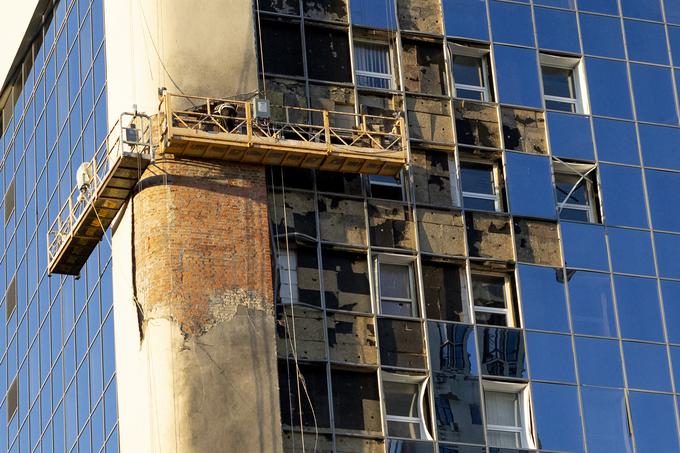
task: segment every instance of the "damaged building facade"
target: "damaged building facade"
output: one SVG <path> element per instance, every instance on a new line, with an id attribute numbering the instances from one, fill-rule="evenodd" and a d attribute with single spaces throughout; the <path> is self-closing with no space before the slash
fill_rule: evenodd
<path id="1" fill-rule="evenodd" d="M 28 6 L 1 12 L 19 22 L 11 53 L 0 60 L 0 139 L 4 221 L 0 238 L 0 319 L 0 418 L 0 450 L 16 452 L 197 452 L 210 451 L 384 453 L 680 453 L 680 53 L 680 0 L 205 0 L 201 2 L 137 0 L 27 0 Z M 82 162 L 114 162 L 113 148 L 124 142 L 135 165 L 111 168 L 106 175 L 122 184 L 90 198 L 80 179 Z M 129 140 L 130 129 L 121 113 L 150 124 Z M 91 225 L 74 233 L 80 222 L 61 222 L 70 211 Z M 264 121 L 253 98 L 269 101 Z"/>

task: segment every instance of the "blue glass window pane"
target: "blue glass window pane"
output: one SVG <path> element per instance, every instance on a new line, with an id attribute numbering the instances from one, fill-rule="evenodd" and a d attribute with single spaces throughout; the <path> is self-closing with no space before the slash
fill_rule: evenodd
<path id="1" fill-rule="evenodd" d="M 666 168 L 680 170 L 680 130 L 679 128 L 665 127 L 646 124 L 639 124 L 640 141 L 643 159 L 645 166 L 652 167 Z"/>
<path id="2" fill-rule="evenodd" d="M 675 66 L 680 66 L 680 27 L 667 26 L 667 28 L 673 62 L 671 63 Z"/>
<path id="3" fill-rule="evenodd" d="M 680 0 L 665 0 L 664 5 L 666 16 L 666 21 L 669 23 L 680 24 Z"/>
<path id="4" fill-rule="evenodd" d="M 648 228 L 646 206 L 646 200 L 643 187 L 641 169 L 637 168 L 614 165 L 600 164 L 600 178 L 603 204 L 606 224 Z"/>
<path id="5" fill-rule="evenodd" d="M 656 341 L 663 341 L 663 336 L 656 280 L 633 277 L 620 276 L 616 275 L 614 279 L 615 290 L 622 338 Z"/>
<path id="6" fill-rule="evenodd" d="M 455 36 L 471 38 L 483 40 L 488 40 L 488 26 L 486 10 L 486 2 L 483 0 L 443 0 L 443 10 L 446 33 L 449 36 Z"/>
<path id="7" fill-rule="evenodd" d="M 651 170 L 646 170 L 646 177 L 649 201 L 653 228 L 661 230 L 680 232 L 680 212 L 678 209 L 680 202 L 680 174 L 675 173 Z"/>
<path id="8" fill-rule="evenodd" d="M 618 340 L 611 340 L 580 337 L 575 337 L 575 345 L 580 381 L 581 385 L 589 385 L 609 387 L 623 387 L 623 375 L 620 355 L 619 344 Z"/>
<path id="9" fill-rule="evenodd" d="M 509 193 L 511 212 L 516 215 L 549 218 L 554 219 L 556 214 L 555 201 L 552 188 L 552 179 L 550 169 L 550 162 L 547 157 L 507 152 L 506 157 L 507 185 Z"/>
<path id="10" fill-rule="evenodd" d="M 521 299 L 521 305 L 523 312 L 524 327 L 528 329 L 550 330 L 568 332 L 569 328 L 566 307 L 562 270 L 528 265 L 518 265 Z"/>
<path id="11" fill-rule="evenodd" d="M 680 347 L 674 347 L 669 347 L 670 351 L 672 371 L 673 377 L 677 388 L 678 383 L 680 383 Z"/>
<path id="12" fill-rule="evenodd" d="M 654 20 L 662 20 L 661 10 L 659 0 L 621 0 L 622 14 L 626 17 Z"/>
<path id="13" fill-rule="evenodd" d="M 617 335 L 616 330 L 616 320 L 614 315 L 611 285 L 609 274 L 605 274 L 580 271 L 567 271 L 568 286 L 573 327 L 575 333 L 613 337 Z"/>
<path id="14" fill-rule="evenodd" d="M 643 275 L 654 275 L 655 273 L 651 244 L 651 239 L 649 231 L 643 231 L 613 228 L 609 228 L 608 232 L 613 271 L 616 272 Z"/>
<path id="15" fill-rule="evenodd" d="M 637 146 L 635 127 L 634 123 L 600 118 L 595 118 L 593 120 L 598 158 L 600 160 L 629 164 L 639 165 L 640 161 Z"/>
<path id="16" fill-rule="evenodd" d="M 431 368 L 435 371 L 440 371 L 468 375 L 478 375 L 479 372 L 475 347 L 475 337 L 473 327 L 469 325 L 437 322 L 428 322 L 428 335 L 430 347 L 430 358 Z"/>
<path id="17" fill-rule="evenodd" d="M 500 103 L 529 106 L 541 109 L 542 99 L 538 76 L 537 56 L 535 50 L 496 45 L 494 55 L 496 66 L 498 90 Z"/>
<path id="18" fill-rule="evenodd" d="M 564 51 L 576 53 L 580 53 L 580 47 L 575 13 L 566 11 L 536 7 L 534 11 L 537 29 L 538 47 L 544 49 Z"/>
<path id="19" fill-rule="evenodd" d="M 575 383 L 575 377 L 571 336 L 532 332 L 527 332 L 526 337 L 531 379 L 533 379 L 571 383 Z"/>
<path id="20" fill-rule="evenodd" d="M 582 14 L 579 16 L 584 50 L 584 53 L 592 55 L 619 58 L 625 57 L 621 28 L 620 19 L 611 17 L 587 14 Z"/>
<path id="21" fill-rule="evenodd" d="M 550 140 L 551 151 L 554 156 L 594 161 L 594 155 L 590 122 L 587 116 L 576 115 L 567 113 L 547 112 L 547 121 Z"/>
<path id="22" fill-rule="evenodd" d="M 672 343 L 680 344 L 680 282 L 669 281 L 661 280 L 661 286 L 668 339 Z M 680 385 L 680 380 L 676 381 L 676 385 Z"/>
<path id="23" fill-rule="evenodd" d="M 646 62 L 662 64 L 668 64 L 668 51 L 666 45 L 666 38 L 664 24 L 658 24 L 633 20 L 625 20 L 624 22 L 628 55 L 629 59 Z"/>
<path id="24" fill-rule="evenodd" d="M 584 450 L 582 437 L 581 420 L 579 413 L 579 405 L 577 388 L 572 386 L 537 383 L 532 383 L 532 400 L 534 406 L 538 443 L 542 448 L 561 451 L 580 452 Z"/>
<path id="25" fill-rule="evenodd" d="M 477 327 L 478 345 L 481 371 L 483 375 L 519 378 L 526 378 L 525 351 L 522 330 L 491 327 Z"/>
<path id="26" fill-rule="evenodd" d="M 395 9 L 393 0 L 353 0 L 350 2 L 351 10 L 351 19 L 353 24 L 356 25 L 387 29 L 396 29 L 396 24 Z"/>
<path id="27" fill-rule="evenodd" d="M 630 100 L 628 80 L 626 65 L 624 62 L 605 60 L 588 57 L 586 60 L 586 68 L 589 90 L 591 109 L 593 114 L 628 119 L 632 119 L 632 112 Z"/>
<path id="28" fill-rule="evenodd" d="M 631 388 L 647 390 L 667 391 L 671 391 L 671 385 L 666 351 L 666 347 L 662 345 L 630 342 L 623 341 L 623 347 L 624 357 L 628 386 Z"/>
<path id="29" fill-rule="evenodd" d="M 578 7 L 580 11 L 586 11 L 606 14 L 610 14 L 617 15 L 619 10 L 617 0 L 588 0 L 584 1 L 582 0 L 578 2 Z"/>
<path id="30" fill-rule="evenodd" d="M 680 451 L 675 420 L 674 398 L 670 395 L 664 395 L 635 392 L 630 392 L 629 396 L 630 400 L 632 421 L 637 453 L 648 453 Z"/>
<path id="31" fill-rule="evenodd" d="M 680 261 L 678 258 L 680 255 L 680 235 L 667 234 L 661 233 L 655 233 L 655 245 L 657 253 L 657 262 L 659 270 L 659 276 L 663 277 L 680 279 Z"/>
<path id="32" fill-rule="evenodd" d="M 502 42 L 529 46 L 534 47 L 534 41 L 533 24 L 531 14 L 531 10 L 529 6 L 508 3 L 492 0 L 490 3 L 491 29 L 494 42 Z"/>
<path id="33" fill-rule="evenodd" d="M 673 92 L 674 88 L 672 82 L 670 69 L 666 68 L 639 64 L 631 64 L 631 76 L 633 83 L 633 89 L 638 120 L 667 124 L 677 125 L 678 121 Z"/>
<path id="34" fill-rule="evenodd" d="M 582 387 L 582 394 L 584 417 L 588 453 L 632 453 L 632 443 L 628 425 L 628 418 L 623 390 L 606 389 L 587 387 Z"/>
<path id="35" fill-rule="evenodd" d="M 601 226 L 583 223 L 561 222 L 561 228 L 566 267 L 600 270 L 604 270 L 608 271 L 609 267 L 605 243 L 604 230 Z"/>
<path id="36" fill-rule="evenodd" d="M 539 5 L 559 7 L 569 9 L 575 9 L 575 0 L 535 0 L 533 4 Z"/>

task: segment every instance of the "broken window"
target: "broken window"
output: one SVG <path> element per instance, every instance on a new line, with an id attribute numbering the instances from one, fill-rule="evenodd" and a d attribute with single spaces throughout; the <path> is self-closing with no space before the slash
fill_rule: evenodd
<path id="1" fill-rule="evenodd" d="M 278 249 L 276 256 L 276 261 L 278 273 L 278 302 L 284 304 L 307 303 L 316 306 L 320 306 L 320 297 L 319 278 L 317 252 L 316 248 L 306 247 L 297 247 L 294 249 Z"/>
<path id="2" fill-rule="evenodd" d="M 296 357 L 302 360 L 327 360 L 324 318 L 324 312 L 320 310 L 301 306 L 296 307 L 279 305 L 276 310 L 277 318 L 276 328 L 277 334 L 277 355 L 281 358 L 289 358 Z"/>
<path id="3" fill-rule="evenodd" d="M 505 216 L 472 211 L 465 213 L 465 222 L 467 237 L 468 252 L 471 257 L 490 258 L 498 260 L 510 261 L 514 259 L 510 224 L 509 219 Z"/>
<path id="4" fill-rule="evenodd" d="M 408 118 L 409 135 L 411 139 L 422 140 L 428 142 L 440 143 L 449 147 L 453 139 L 453 127 L 451 119 L 450 106 L 450 102 L 437 99 L 431 99 L 420 97 L 408 96 L 406 99 Z"/>
<path id="5" fill-rule="evenodd" d="M 454 96 L 458 98 L 475 100 L 489 102 L 493 100 L 491 95 L 488 58 L 488 49 L 470 46 L 454 43 L 449 43 L 448 47 L 451 55 L 454 90 Z"/>
<path id="6" fill-rule="evenodd" d="M 297 23 L 269 20 L 262 20 L 261 25 L 263 60 L 263 69 L 266 74 L 278 74 L 296 76 L 304 76 L 304 72 L 302 56 L 302 42 L 301 38 L 300 25 Z"/>
<path id="7" fill-rule="evenodd" d="M 377 322 L 378 324 L 378 335 L 380 347 L 380 355 L 381 365 L 386 366 L 391 366 L 403 368 L 411 368 L 423 369 L 427 368 L 422 324 L 418 321 L 384 318 L 379 318 Z"/>
<path id="8" fill-rule="evenodd" d="M 318 196 L 319 222 L 319 227 L 321 240 L 336 243 L 361 245 L 366 244 L 366 226 L 364 206 L 363 201 L 330 196 Z"/>
<path id="9" fill-rule="evenodd" d="M 528 386 L 524 384 L 497 381 L 493 380 L 484 380 L 483 384 L 487 434 L 489 445 L 493 447 L 506 448 L 534 448 L 533 438 L 531 434 L 531 427 L 528 390 Z"/>
<path id="10" fill-rule="evenodd" d="M 598 211 L 599 213 L 598 200 L 596 194 L 596 166 L 588 164 L 582 164 L 557 160 L 553 160 L 556 193 L 558 206 L 557 211 L 560 219 L 580 221 L 595 223 L 599 221 Z"/>
<path id="11" fill-rule="evenodd" d="M 272 12 L 280 14 L 299 15 L 299 0 L 260 0 L 258 6 L 261 12 L 262 11 Z"/>
<path id="12" fill-rule="evenodd" d="M 306 363 L 280 360 L 278 366 L 280 404 L 281 410 L 281 420 L 284 428 L 294 427 L 319 428 L 330 428 L 328 393 L 325 363 Z"/>
<path id="13" fill-rule="evenodd" d="M 498 112 L 495 106 L 475 101 L 455 99 L 453 102 L 456 130 L 456 140 L 459 145 L 468 145 L 478 147 L 494 148 L 501 149 L 500 129 L 499 125 Z"/>
<path id="14" fill-rule="evenodd" d="M 15 377 L 12 382 L 7 392 L 7 404 L 6 402 L 7 410 L 7 423 L 9 423 L 12 419 L 16 413 L 18 408 L 18 377 Z"/>
<path id="15" fill-rule="evenodd" d="M 409 207 L 399 203 L 384 201 L 379 202 L 371 201 L 368 205 L 371 245 L 380 247 L 415 249 L 415 233 L 412 215 L 413 211 Z"/>
<path id="16" fill-rule="evenodd" d="M 458 211 L 428 209 L 424 208 L 418 210 L 417 214 L 418 220 L 418 232 L 421 251 L 428 252 L 440 255 L 457 256 L 461 256 L 465 255 L 464 226 L 462 213 Z"/>
<path id="17" fill-rule="evenodd" d="M 575 113 L 587 113 L 585 99 L 583 92 L 585 91 L 583 83 L 585 79 L 582 73 L 583 69 L 579 59 L 545 54 L 541 54 L 540 58 L 544 97 L 546 109 L 570 112 Z"/>
<path id="18" fill-rule="evenodd" d="M 6 320 L 9 321 L 17 306 L 17 297 L 16 278 L 16 274 L 12 279 L 6 291 L 5 297 L 6 313 Z"/>
<path id="19" fill-rule="evenodd" d="M 323 171 L 317 171 L 317 175 L 316 179 L 317 183 L 317 190 L 320 192 L 331 192 L 333 193 L 362 196 L 362 190 L 361 175 L 356 173 L 346 173 Z"/>
<path id="20" fill-rule="evenodd" d="M 332 312 L 327 312 L 328 334 L 328 340 L 330 359 L 335 362 L 354 364 L 371 365 L 377 364 L 377 352 L 374 319 L 369 316 L 358 316 L 346 313 Z"/>
<path id="21" fill-rule="evenodd" d="M 12 180 L 5 194 L 4 199 L 4 225 L 7 225 L 13 214 L 15 210 L 16 202 L 15 180 Z"/>
<path id="22" fill-rule="evenodd" d="M 479 324 L 484 324 L 502 326 L 515 326 L 515 309 L 512 294 L 509 274 L 502 274 L 473 272 L 471 275 L 471 284 L 475 322 Z"/>
<path id="23" fill-rule="evenodd" d="M 415 199 L 417 203 L 449 207 L 453 204 L 457 206 L 459 204 L 457 200 L 453 203 L 451 193 L 451 179 L 450 168 L 455 169 L 455 161 L 450 161 L 450 154 L 443 151 L 426 151 L 412 150 L 412 164 L 415 193 Z"/>
<path id="24" fill-rule="evenodd" d="M 347 32 L 335 29 L 307 25 L 305 28 L 305 38 L 307 61 L 308 77 L 312 79 L 342 82 L 352 82 L 351 71 L 349 44 Z M 287 52 L 283 51 L 285 56 Z"/>
<path id="25" fill-rule="evenodd" d="M 500 192 L 499 166 L 495 163 L 473 160 L 475 161 L 461 161 L 460 166 L 460 175 L 464 209 L 491 211 L 502 211 L 502 206 Z"/>
<path id="26" fill-rule="evenodd" d="M 381 198 L 402 201 L 404 197 L 402 181 L 401 175 L 394 176 L 370 175 L 368 177 L 370 196 L 374 198 Z"/>
<path id="27" fill-rule="evenodd" d="M 436 95 L 446 95 L 446 72 L 444 60 L 444 54 L 441 43 L 433 43 L 417 41 L 409 41 L 403 40 L 403 61 L 405 86 L 406 91 Z"/>
<path id="28" fill-rule="evenodd" d="M 411 439 L 432 439 L 426 422 L 429 411 L 427 407 L 427 376 L 386 372 L 381 372 L 383 388 L 385 412 L 385 417 L 387 424 L 387 436 Z"/>
<path id="29" fill-rule="evenodd" d="M 323 1 L 313 0 L 304 0 L 303 3 L 305 17 L 310 19 L 319 20 L 343 22 L 347 22 L 348 16 L 346 4 L 346 0 L 327 0 Z"/>
<path id="30" fill-rule="evenodd" d="M 413 317 L 418 316 L 418 309 L 415 294 L 415 285 L 414 262 L 412 257 L 396 255 L 386 255 L 380 255 L 375 259 L 376 273 L 376 280 L 378 284 L 378 298 L 379 312 L 384 315 L 391 315 Z"/>
<path id="31" fill-rule="evenodd" d="M 334 420 L 336 429 L 356 431 L 373 434 L 382 434 L 381 408 L 376 371 L 360 369 L 334 369 L 331 372 Z"/>
<path id="32" fill-rule="evenodd" d="M 370 288 L 366 252 L 358 252 L 339 250 L 324 247 L 322 251 L 324 292 L 326 308 L 371 313 Z"/>
<path id="33" fill-rule="evenodd" d="M 514 226 L 517 261 L 522 262 L 546 265 L 557 267 L 562 266 L 562 256 L 559 241 L 557 224 L 554 222 L 546 222 L 530 219 L 526 219 L 515 217 L 513 221 Z"/>
<path id="34" fill-rule="evenodd" d="M 446 260 L 433 257 L 423 257 L 422 268 L 422 275 L 426 314 L 428 318 L 450 321 L 469 322 L 466 311 L 467 295 L 466 274 L 464 265 Z"/>
<path id="35" fill-rule="evenodd" d="M 355 53 L 355 73 L 357 86 L 372 88 L 387 89 L 392 89 L 394 86 L 394 79 L 389 46 L 383 44 L 363 42 L 356 42 L 354 47 Z"/>
<path id="36" fill-rule="evenodd" d="M 504 149 L 539 154 L 548 154 L 547 148 L 546 137 L 545 118 L 544 113 L 539 111 L 525 110 L 507 107 L 501 107 L 501 114 L 504 143 Z"/>

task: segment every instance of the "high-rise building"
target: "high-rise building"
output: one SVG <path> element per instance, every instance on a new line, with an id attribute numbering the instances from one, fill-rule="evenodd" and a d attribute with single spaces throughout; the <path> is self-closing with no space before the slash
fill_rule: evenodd
<path id="1" fill-rule="evenodd" d="M 680 453 L 680 0 L 24 0 L 0 2 L 0 128 L 2 211 L 0 257 L 0 450 L 15 452 L 122 452 L 561 453 Z"/>

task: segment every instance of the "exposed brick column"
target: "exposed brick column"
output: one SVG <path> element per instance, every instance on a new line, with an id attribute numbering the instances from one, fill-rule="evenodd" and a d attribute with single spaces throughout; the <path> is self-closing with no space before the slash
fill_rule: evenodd
<path id="1" fill-rule="evenodd" d="M 230 445 L 242 451 L 277 451 L 281 449 L 270 254 L 265 167 L 209 161 L 164 159 L 149 167 L 132 202 L 134 283 L 138 305 L 142 349 L 148 351 L 153 370 L 151 385 L 170 387 L 160 391 L 154 401 L 156 412 L 165 410 L 154 437 L 168 443 L 159 450 L 189 452 L 220 451 Z"/>

